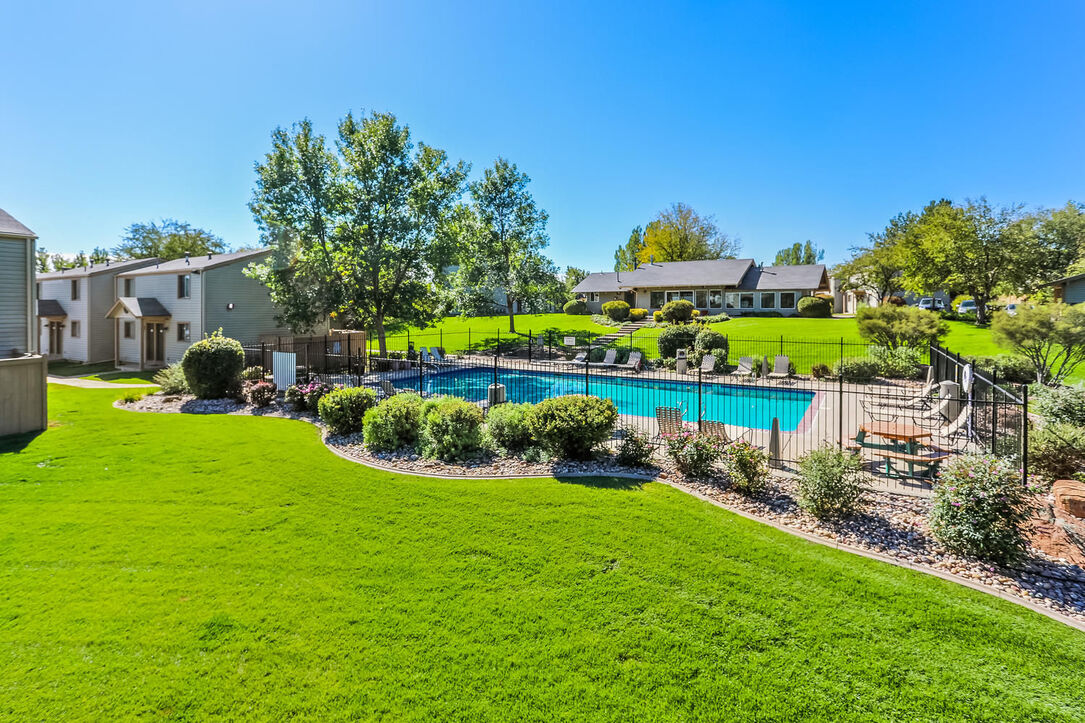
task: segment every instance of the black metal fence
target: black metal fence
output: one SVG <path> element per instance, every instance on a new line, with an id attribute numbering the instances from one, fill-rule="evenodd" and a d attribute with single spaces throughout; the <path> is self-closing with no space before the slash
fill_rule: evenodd
<path id="1" fill-rule="evenodd" d="M 637 430 L 659 442 L 675 417 L 690 428 L 735 439 L 742 438 L 766 449 L 776 464 L 793 465 L 808 452 L 825 445 L 853 449 L 865 457 L 870 471 L 892 486 L 925 489 L 938 464 L 961 452 L 991 452 L 1027 463 L 1026 391 L 1000 383 L 983 369 L 974 369 L 958 356 L 936 345 L 924 352 L 931 365 L 919 367 L 912 379 L 855 379 L 836 373 L 845 359 L 875 359 L 867 344 L 845 341 L 728 338 L 727 360 L 660 360 L 654 337 L 629 335 L 607 338 L 547 333 L 503 341 L 474 335 L 474 343 L 461 343 L 452 334 L 429 335 L 412 334 L 406 349 L 390 349 L 381 355 L 373 340 L 351 335 L 278 339 L 244 345 L 248 364 L 274 371 L 274 352 L 289 352 L 298 382 L 316 378 L 335 384 L 372 387 L 382 395 L 392 391 L 414 391 L 428 397 L 455 396 L 484 405 L 503 402 L 534 402 L 568 394 L 585 394 L 613 400 L 620 414 L 620 430 Z"/>

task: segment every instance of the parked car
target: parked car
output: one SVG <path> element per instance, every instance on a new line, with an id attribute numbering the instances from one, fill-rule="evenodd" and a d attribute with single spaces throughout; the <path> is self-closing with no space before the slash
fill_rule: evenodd
<path id="1" fill-rule="evenodd" d="M 977 306 L 974 300 L 970 299 L 961 302 L 958 306 L 956 310 L 958 314 L 972 314 L 977 313 Z"/>
<path id="2" fill-rule="evenodd" d="M 920 299 L 918 306 L 920 309 L 936 311 L 942 311 L 946 308 L 944 302 L 940 299 L 932 297 L 925 297 Z"/>
<path id="3" fill-rule="evenodd" d="M 1017 303 L 1008 303 L 1005 309 L 1007 315 L 1012 316 L 1017 316 Z"/>

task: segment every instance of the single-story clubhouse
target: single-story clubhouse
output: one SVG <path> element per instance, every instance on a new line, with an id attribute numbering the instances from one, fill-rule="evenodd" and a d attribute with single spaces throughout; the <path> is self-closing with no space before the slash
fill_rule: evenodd
<path id="1" fill-rule="evenodd" d="M 798 300 L 804 296 L 830 295 L 830 285 L 824 264 L 772 266 L 757 265 L 752 259 L 722 259 L 683 262 L 643 263 L 635 271 L 593 273 L 584 278 L 572 291 L 585 299 L 591 313 L 601 313 L 601 304 L 615 300 L 625 300 L 631 307 L 657 310 L 670 301 L 681 299 L 690 301 L 695 308 L 707 313 L 726 313 L 736 315 L 744 313 L 775 312 L 785 315 L 796 315 Z"/>
<path id="2" fill-rule="evenodd" d="M 1054 299 L 1071 305 L 1081 303 L 1085 303 L 1085 273 L 1065 277 L 1057 280 L 1049 284 L 1053 287 L 1054 295 Z"/>

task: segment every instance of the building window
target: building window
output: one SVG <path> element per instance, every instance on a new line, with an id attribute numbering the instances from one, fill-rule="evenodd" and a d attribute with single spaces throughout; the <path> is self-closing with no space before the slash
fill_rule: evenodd
<path id="1" fill-rule="evenodd" d="M 123 282 L 123 287 L 124 291 L 123 296 L 126 297 L 134 297 L 134 279 L 126 278 Z"/>
<path id="2" fill-rule="evenodd" d="M 780 299 L 780 309 L 794 309 L 796 301 L 796 292 L 781 292 L 779 297 Z"/>
<path id="3" fill-rule="evenodd" d="M 695 307 L 699 309 L 708 309 L 708 294 L 706 290 L 697 290 L 695 293 Z"/>
<path id="4" fill-rule="evenodd" d="M 41 297 L 41 284 L 40 282 L 36 284 L 36 298 L 40 299 Z"/>
<path id="5" fill-rule="evenodd" d="M 709 308 L 714 309 L 719 309 L 723 308 L 723 294 L 721 290 L 716 289 L 709 291 Z"/>
<path id="6" fill-rule="evenodd" d="M 589 295 L 589 301 L 594 302 L 598 302 L 599 300 L 599 293 L 597 292 L 590 292 Z"/>
<path id="7" fill-rule="evenodd" d="M 775 309 L 776 303 L 775 292 L 763 292 L 760 297 L 761 309 Z"/>
<path id="8" fill-rule="evenodd" d="M 694 294 L 692 290 L 679 292 L 679 298 L 683 300 L 689 301 L 690 303 L 694 303 Z"/>
<path id="9" fill-rule="evenodd" d="M 177 323 L 177 341 L 184 342 L 190 341 L 191 336 L 190 333 L 190 323 Z"/>
<path id="10" fill-rule="evenodd" d="M 130 321 L 123 321 L 123 338 L 130 339 L 134 338 L 134 322 Z"/>
<path id="11" fill-rule="evenodd" d="M 727 293 L 725 296 L 727 309 L 737 309 L 739 306 L 739 293 Z"/>
<path id="12" fill-rule="evenodd" d="M 73 338 L 78 338 L 80 335 L 80 321 L 70 321 L 70 336 Z"/>
<path id="13" fill-rule="evenodd" d="M 191 276 L 188 274 L 184 274 L 177 277 L 177 294 L 178 298 L 190 298 L 191 286 Z"/>
<path id="14" fill-rule="evenodd" d="M 79 280 L 74 278 L 71 282 L 71 293 L 70 298 L 74 301 L 79 299 Z"/>
<path id="15" fill-rule="evenodd" d="M 754 309 L 754 297 L 753 293 L 741 293 L 740 296 L 740 309 Z"/>
<path id="16" fill-rule="evenodd" d="M 665 303 L 665 293 L 661 291 L 652 291 L 650 294 L 650 308 L 657 309 L 662 307 Z"/>

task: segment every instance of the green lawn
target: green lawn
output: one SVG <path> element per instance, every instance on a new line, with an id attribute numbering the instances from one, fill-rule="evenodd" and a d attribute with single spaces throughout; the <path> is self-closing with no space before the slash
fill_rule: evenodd
<path id="1" fill-rule="evenodd" d="M 432 480 L 376 472 L 336 457 L 322 447 L 315 427 L 280 419 L 135 414 L 110 408 L 119 391 L 50 388 L 51 429 L 35 437 L 0 442 L 0 711 L 10 720 L 218 719 L 407 720 L 481 719 L 714 720 L 1082 720 L 1085 716 L 1085 634 L 1002 600 L 944 581 L 812 544 L 726 512 L 660 484 L 545 479 L 500 481 Z"/>
<path id="2" fill-rule="evenodd" d="M 120 384 L 138 384 L 153 383 L 156 371 L 145 371 L 141 372 L 127 371 L 114 371 L 104 373 L 94 374 L 86 378 L 93 380 L 103 381 Z"/>
<path id="3" fill-rule="evenodd" d="M 85 364 L 77 362 L 59 360 L 48 362 L 48 373 L 57 376 L 80 376 L 111 372 L 117 368 L 113 362 L 102 362 L 91 364 Z"/>

